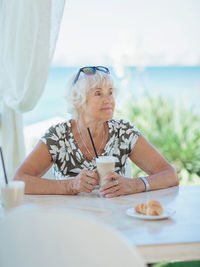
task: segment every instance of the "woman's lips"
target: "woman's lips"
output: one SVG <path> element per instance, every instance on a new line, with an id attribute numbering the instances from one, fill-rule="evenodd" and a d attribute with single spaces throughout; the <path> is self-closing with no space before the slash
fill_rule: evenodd
<path id="1" fill-rule="evenodd" d="M 109 107 L 105 107 L 105 108 L 100 109 L 102 110 L 111 110 L 111 108 Z"/>

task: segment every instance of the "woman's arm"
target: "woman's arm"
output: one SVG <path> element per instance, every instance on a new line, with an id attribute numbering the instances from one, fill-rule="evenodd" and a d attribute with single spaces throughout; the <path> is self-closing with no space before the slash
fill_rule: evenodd
<path id="1" fill-rule="evenodd" d="M 149 190 L 153 190 L 166 188 L 179 185 L 179 182 L 177 174 L 175 170 L 159 152 L 141 135 L 138 139 L 138 140 L 133 151 L 130 156 L 130 158 L 137 166 L 148 174 L 148 177 L 145 177 L 149 183 Z M 142 180 L 141 179 L 137 179 L 137 185 L 141 191 L 145 191 L 145 186 Z"/>
<path id="2" fill-rule="evenodd" d="M 175 170 L 156 149 L 142 136 L 140 136 L 137 142 L 133 151 L 130 155 L 130 159 L 140 168 L 148 174 L 146 178 L 149 184 L 149 190 L 154 190 L 167 188 L 173 186 L 179 185 L 178 177 Z M 137 178 L 131 179 L 133 178 L 125 178 L 114 172 L 107 175 L 105 178 L 109 182 L 101 187 L 100 191 L 103 196 L 110 197 L 115 197 L 120 195 L 124 195 L 142 192 L 146 191 L 145 190 L 145 184 L 141 179 Z"/>
<path id="3" fill-rule="evenodd" d="M 41 177 L 52 165 L 52 158 L 50 154 L 46 145 L 40 140 L 35 148 L 19 167 L 16 172 L 14 176 L 14 180 L 21 180 L 25 182 L 25 194 L 77 194 L 78 192 L 74 189 L 73 184 L 73 179 L 63 180 L 53 180 L 41 178 Z"/>

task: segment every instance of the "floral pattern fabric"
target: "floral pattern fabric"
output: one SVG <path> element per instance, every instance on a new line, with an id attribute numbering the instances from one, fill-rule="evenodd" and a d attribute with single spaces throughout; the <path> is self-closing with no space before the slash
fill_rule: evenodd
<path id="1" fill-rule="evenodd" d="M 48 129 L 41 139 L 47 146 L 52 158 L 54 165 L 53 164 L 55 179 L 65 179 L 74 177 L 78 174 L 84 169 L 92 170 L 96 168 L 96 165 L 94 161 L 89 161 L 83 154 L 79 148 L 74 138 L 73 134 L 71 130 L 71 120 L 64 122 L 52 126 Z M 125 172 L 126 160 L 133 150 L 138 138 L 141 133 L 134 125 L 129 122 L 125 120 L 120 120 L 112 119 L 108 121 L 109 133 L 108 140 L 101 155 L 104 156 L 112 156 L 116 157 L 115 172 L 119 173 L 120 175 L 124 176 Z"/>

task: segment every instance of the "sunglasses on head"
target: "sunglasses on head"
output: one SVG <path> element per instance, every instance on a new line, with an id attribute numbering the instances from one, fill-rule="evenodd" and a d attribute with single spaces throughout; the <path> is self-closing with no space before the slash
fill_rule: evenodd
<path id="1" fill-rule="evenodd" d="M 97 70 L 103 72 L 107 74 L 110 74 L 110 72 L 108 68 L 103 66 L 88 66 L 86 67 L 80 68 L 74 80 L 73 84 L 75 84 L 77 81 L 79 77 L 81 72 L 82 72 L 87 75 L 93 75 L 95 74 Z"/>

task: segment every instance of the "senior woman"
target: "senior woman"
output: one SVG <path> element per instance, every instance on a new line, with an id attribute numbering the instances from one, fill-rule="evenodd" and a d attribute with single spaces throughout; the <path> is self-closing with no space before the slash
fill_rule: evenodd
<path id="1" fill-rule="evenodd" d="M 156 149 L 151 145 L 134 125 L 123 119 L 117 120 L 113 118 L 115 106 L 115 96 L 116 90 L 108 68 L 101 66 L 95 67 L 85 67 L 81 68 L 71 81 L 66 94 L 67 106 L 68 110 L 72 115 L 72 119 L 54 126 L 50 127 L 38 143 L 33 151 L 25 160 L 17 170 L 14 177 L 15 180 L 22 180 L 26 182 L 25 191 L 26 194 L 68 194 L 73 195 L 83 192 L 89 193 L 93 191 L 99 180 L 95 162 L 95 154 L 87 129 L 89 126 L 98 155 L 106 156 L 110 155 L 117 158 L 115 172 L 110 173 L 104 178 L 108 181 L 100 189 L 100 195 L 107 197 L 115 197 L 121 195 L 131 194 L 151 190 L 162 189 L 180 184 L 174 169 Z M 127 157 L 140 168 L 147 173 L 147 177 L 140 177 L 132 179 L 131 177 L 125 177 L 125 168 Z M 41 178 L 52 165 L 54 165 L 55 180 Z"/>

